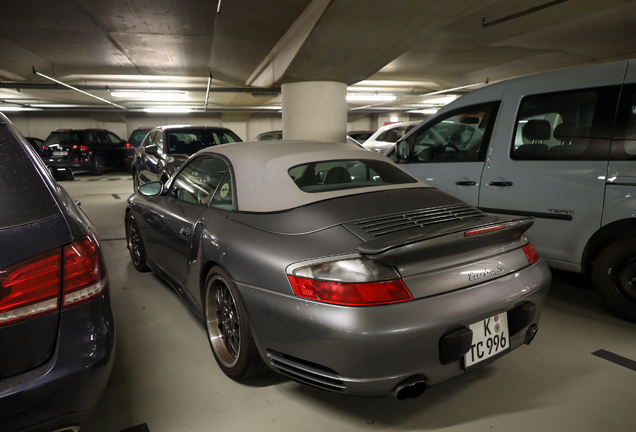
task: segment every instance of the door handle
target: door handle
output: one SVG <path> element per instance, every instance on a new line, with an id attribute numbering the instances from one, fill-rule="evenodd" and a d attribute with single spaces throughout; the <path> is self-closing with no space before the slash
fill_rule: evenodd
<path id="1" fill-rule="evenodd" d="M 490 186 L 497 187 L 503 187 L 512 186 L 513 184 L 513 182 L 505 181 L 497 181 L 488 183 Z"/>
<path id="2" fill-rule="evenodd" d="M 190 235 L 190 231 L 188 228 L 184 227 L 183 226 L 180 230 L 180 234 L 184 239 L 188 239 Z"/>
<path id="3" fill-rule="evenodd" d="M 472 186 L 476 185 L 476 182 L 474 181 L 456 181 L 455 184 L 459 186 Z"/>

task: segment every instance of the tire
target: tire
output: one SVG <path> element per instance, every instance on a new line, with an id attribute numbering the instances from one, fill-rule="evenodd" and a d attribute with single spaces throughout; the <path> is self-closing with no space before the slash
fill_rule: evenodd
<path id="1" fill-rule="evenodd" d="M 97 154 L 93 156 L 91 171 L 91 174 L 97 176 L 103 175 L 105 171 L 105 160 L 104 156 L 100 154 Z"/>
<path id="2" fill-rule="evenodd" d="M 140 272 L 148 272 L 150 269 L 147 264 L 147 257 L 144 244 L 137 224 L 135 218 L 131 215 L 129 215 L 127 220 L 126 239 L 132 262 L 135 268 Z"/>
<path id="3" fill-rule="evenodd" d="M 636 238 L 632 237 L 614 242 L 601 251 L 595 262 L 592 273 L 595 290 L 608 310 L 620 317 L 631 322 L 636 322 Z"/>
<path id="4" fill-rule="evenodd" d="M 237 290 L 228 274 L 219 267 L 215 267 L 210 270 L 206 279 L 204 295 L 204 304 L 205 326 L 209 342 L 218 365 L 227 376 L 235 380 L 247 378 L 258 374 L 264 371 L 266 367 L 259 355 L 247 318 L 247 313 Z"/>

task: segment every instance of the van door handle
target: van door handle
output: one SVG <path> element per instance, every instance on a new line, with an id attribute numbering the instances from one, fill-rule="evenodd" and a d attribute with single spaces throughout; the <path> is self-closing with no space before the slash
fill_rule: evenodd
<path id="1" fill-rule="evenodd" d="M 459 186 L 472 186 L 476 185 L 476 182 L 474 181 L 456 181 L 455 184 Z"/>
<path id="2" fill-rule="evenodd" d="M 499 181 L 495 182 L 493 182 L 487 183 L 491 186 L 496 187 L 503 187 L 512 186 L 513 184 L 513 182 L 505 181 Z"/>

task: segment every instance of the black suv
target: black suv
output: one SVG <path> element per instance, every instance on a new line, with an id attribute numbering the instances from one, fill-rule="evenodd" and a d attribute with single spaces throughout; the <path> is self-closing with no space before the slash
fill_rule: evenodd
<path id="1" fill-rule="evenodd" d="M 127 142 L 108 130 L 98 129 L 74 130 L 70 129 L 61 129 L 51 133 L 40 148 L 42 158 L 47 165 L 53 167 L 69 167 L 75 169 L 81 169 L 90 170 L 92 175 L 102 175 L 106 169 L 111 167 L 125 169 L 125 150 Z"/>
<path id="2" fill-rule="evenodd" d="M 140 184 L 159 180 L 165 182 L 191 155 L 204 148 L 217 145 L 242 141 L 235 133 L 226 128 L 202 126 L 164 126 L 154 128 L 147 134 L 142 143 L 135 151 L 135 158 L 132 172 L 135 190 Z"/>
<path id="3" fill-rule="evenodd" d="M 108 279 L 99 241 L 89 220 L 62 187 L 55 182 L 51 174 L 35 151 L 4 115 L 0 115 L 0 198 L 0 311 L 0 429 L 4 432 L 78 429 L 89 417 L 108 380 L 113 365 L 115 332 L 108 285 Z M 67 168 L 56 168 L 54 172 L 71 171 Z"/>

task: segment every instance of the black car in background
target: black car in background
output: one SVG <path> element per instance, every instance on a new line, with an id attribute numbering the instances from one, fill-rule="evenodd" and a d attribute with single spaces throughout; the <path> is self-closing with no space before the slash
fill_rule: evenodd
<path id="1" fill-rule="evenodd" d="M 204 148 L 222 144 L 238 142 L 243 142 L 234 132 L 227 128 L 204 126 L 164 126 L 151 129 L 140 146 L 136 149 L 132 172 L 135 189 L 140 185 L 152 181 L 159 180 L 165 182 L 191 155 Z"/>
<path id="2" fill-rule="evenodd" d="M 108 130 L 98 129 L 74 130 L 70 129 L 61 129 L 50 133 L 40 148 L 42 157 L 47 165 L 53 167 L 67 167 L 88 170 L 94 175 L 102 175 L 107 167 L 125 169 L 125 149 L 127 142 Z"/>
<path id="3" fill-rule="evenodd" d="M 124 160 L 126 168 L 128 172 L 132 173 L 132 166 L 134 162 L 135 150 L 141 144 L 146 135 L 153 129 L 149 127 L 142 127 L 136 129 L 131 133 L 127 142 L 125 145 L 125 155 Z"/>
<path id="4" fill-rule="evenodd" d="M 55 431 L 78 427 L 88 419 L 110 376 L 114 354 L 115 330 L 108 285 L 108 279 L 99 241 L 89 220 L 62 187 L 56 183 L 44 163 L 6 117 L 0 113 L 0 195 L 2 202 L 0 207 L 0 258 L 0 412 L 0 428 L 3 432 L 24 431 Z"/>

